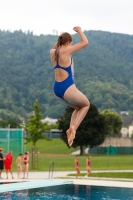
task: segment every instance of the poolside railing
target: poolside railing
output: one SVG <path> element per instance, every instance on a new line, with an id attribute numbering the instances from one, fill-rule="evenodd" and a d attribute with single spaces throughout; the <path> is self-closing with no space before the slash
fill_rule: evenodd
<path id="1" fill-rule="evenodd" d="M 49 168 L 49 173 L 48 178 L 50 178 L 48 179 L 53 178 L 54 165 L 54 162 L 52 161 L 50 161 Z"/>

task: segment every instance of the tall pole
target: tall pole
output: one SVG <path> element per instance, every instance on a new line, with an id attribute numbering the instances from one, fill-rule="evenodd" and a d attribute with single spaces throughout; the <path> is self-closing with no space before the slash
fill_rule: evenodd
<path id="1" fill-rule="evenodd" d="M 9 149 L 10 146 L 10 123 L 8 126 L 8 151 L 10 148 Z"/>
<path id="2" fill-rule="evenodd" d="M 26 138 L 26 134 L 25 125 L 25 121 L 23 119 L 22 126 L 23 124 L 22 129 L 22 137 L 25 138 Z M 22 141 L 22 151 L 23 153 L 26 152 L 26 144 L 24 144 L 25 140 L 24 138 Z"/>

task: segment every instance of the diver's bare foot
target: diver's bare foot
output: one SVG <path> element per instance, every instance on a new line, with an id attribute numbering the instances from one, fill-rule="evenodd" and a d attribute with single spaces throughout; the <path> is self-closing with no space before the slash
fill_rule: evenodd
<path id="1" fill-rule="evenodd" d="M 73 141 L 72 139 L 69 143 L 70 148 L 71 147 L 73 143 Z"/>
<path id="2" fill-rule="evenodd" d="M 73 140 L 74 140 L 76 132 L 76 129 L 75 131 L 74 126 L 70 126 L 70 134 L 71 132 L 70 139 Z"/>
<path id="3" fill-rule="evenodd" d="M 72 146 L 74 138 L 75 138 L 76 130 L 75 131 L 74 126 L 70 126 L 70 127 L 66 132 L 68 140 L 68 141 L 69 146 Z"/>

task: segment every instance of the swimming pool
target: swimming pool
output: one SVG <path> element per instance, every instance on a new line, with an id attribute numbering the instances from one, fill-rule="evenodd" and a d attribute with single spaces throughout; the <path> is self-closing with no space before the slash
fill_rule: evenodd
<path id="1" fill-rule="evenodd" d="M 11 199 L 16 200 L 41 200 L 45 199 L 54 200 L 100 200 L 133 200 L 133 189 L 129 188 L 108 187 L 102 186 L 79 185 L 77 185 L 73 184 L 69 183 L 71 184 L 68 184 L 44 187 L 31 189 L 27 189 L 15 191 L 0 193 L 0 200 L 7 200 Z"/>

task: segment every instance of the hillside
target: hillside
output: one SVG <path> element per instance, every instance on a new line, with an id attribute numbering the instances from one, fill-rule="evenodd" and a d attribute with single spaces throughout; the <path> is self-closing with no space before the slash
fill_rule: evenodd
<path id="1" fill-rule="evenodd" d="M 64 113 L 65 105 L 54 98 L 52 89 L 53 85 L 54 73 L 50 63 L 49 50 L 58 38 L 54 35 L 43 35 L 37 36 L 30 32 L 24 33 L 20 30 L 12 33 L 8 31 L 0 31 L 0 118 L 5 119 L 11 117 L 15 118 L 19 116 L 26 117 L 29 112 L 31 112 L 30 106 L 32 106 L 36 98 L 42 106 L 44 117 L 48 116 L 50 117 L 57 118 Z M 101 110 L 109 108 L 117 111 L 126 110 L 132 113 L 133 107 L 133 51 L 133 36 L 129 35 L 98 31 L 84 31 L 89 41 L 89 46 L 81 51 L 74 54 L 75 72 L 75 81 L 78 88 L 82 90 L 92 103 L 96 105 Z M 76 33 L 73 37 L 73 44 L 80 39 Z"/>

